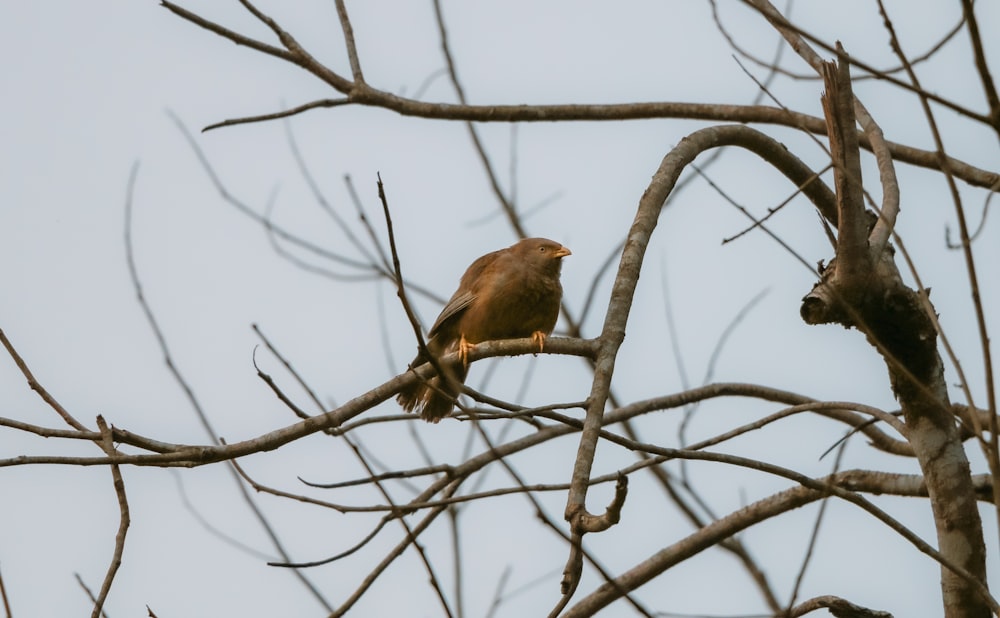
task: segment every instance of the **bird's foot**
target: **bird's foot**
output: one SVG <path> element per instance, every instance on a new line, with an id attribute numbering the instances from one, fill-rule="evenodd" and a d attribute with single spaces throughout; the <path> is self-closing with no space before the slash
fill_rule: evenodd
<path id="1" fill-rule="evenodd" d="M 539 352 L 542 352 L 544 349 L 544 345 L 546 338 L 546 334 L 541 331 L 534 331 L 531 336 L 533 342 L 537 343 Z"/>
<path id="2" fill-rule="evenodd" d="M 469 352 L 475 345 L 475 344 L 468 342 L 463 334 L 460 338 L 458 345 L 458 353 L 464 368 L 468 368 L 468 356 Z"/>

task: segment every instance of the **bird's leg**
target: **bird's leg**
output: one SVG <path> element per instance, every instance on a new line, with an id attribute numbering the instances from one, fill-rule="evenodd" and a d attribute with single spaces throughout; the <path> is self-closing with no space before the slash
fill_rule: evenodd
<path id="1" fill-rule="evenodd" d="M 531 338 L 534 342 L 538 344 L 539 352 L 542 352 L 544 349 L 544 345 L 546 338 L 546 334 L 541 331 L 534 331 L 531 336 Z"/>
<path id="2" fill-rule="evenodd" d="M 468 342 L 462 333 L 458 345 L 458 353 L 464 367 L 468 368 L 468 356 L 469 352 L 475 345 L 475 344 Z"/>

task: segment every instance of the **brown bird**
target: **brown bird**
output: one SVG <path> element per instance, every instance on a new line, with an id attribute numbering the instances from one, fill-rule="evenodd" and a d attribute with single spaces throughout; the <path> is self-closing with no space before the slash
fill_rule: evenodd
<path id="1" fill-rule="evenodd" d="M 428 334 L 427 351 L 438 359 L 454 350 L 460 353 L 461 362 L 446 365 L 438 363 L 445 376 L 435 376 L 424 382 L 417 382 L 398 394 L 397 400 L 405 411 L 420 411 L 423 420 L 436 423 L 449 414 L 467 374 L 466 356 L 473 345 L 484 341 L 530 337 L 537 341 L 540 352 L 544 347 L 545 337 L 551 333 L 557 320 L 561 301 L 562 289 L 559 279 L 563 257 L 571 255 L 571 251 L 557 242 L 542 238 L 524 239 L 507 248 L 484 255 L 473 262 L 463 275 L 457 290 L 441 312 Z M 412 369 L 429 362 L 421 351 L 408 367 Z"/>

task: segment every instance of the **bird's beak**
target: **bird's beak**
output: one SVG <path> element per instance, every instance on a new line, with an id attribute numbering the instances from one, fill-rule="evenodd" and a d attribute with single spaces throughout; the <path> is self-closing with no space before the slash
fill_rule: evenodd
<path id="1" fill-rule="evenodd" d="M 561 258 L 567 256 L 572 255 L 572 253 L 569 249 L 564 246 L 560 246 L 560 248 L 555 251 L 553 255 L 554 258 Z"/>

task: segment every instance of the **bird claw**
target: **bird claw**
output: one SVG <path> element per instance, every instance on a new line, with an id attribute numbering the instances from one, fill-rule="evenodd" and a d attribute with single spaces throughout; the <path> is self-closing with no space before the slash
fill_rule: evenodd
<path id="1" fill-rule="evenodd" d="M 534 331 L 531 336 L 533 342 L 537 343 L 538 347 L 538 351 L 541 352 L 544 350 L 544 345 L 546 338 L 546 334 L 541 331 Z"/>
<path id="2" fill-rule="evenodd" d="M 464 368 L 468 368 L 468 356 L 469 352 L 475 345 L 475 344 L 468 342 L 463 334 L 460 338 L 458 345 L 458 354 Z"/>

